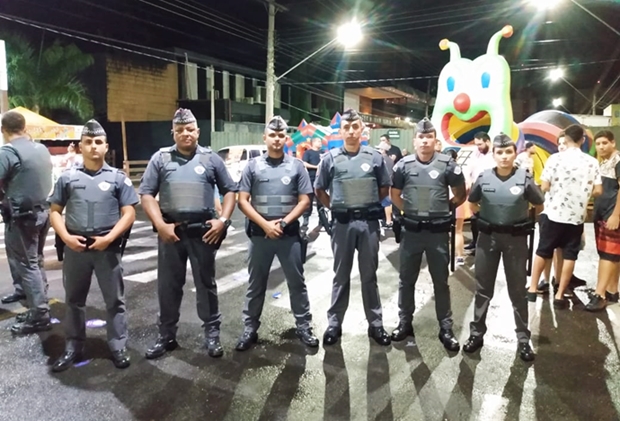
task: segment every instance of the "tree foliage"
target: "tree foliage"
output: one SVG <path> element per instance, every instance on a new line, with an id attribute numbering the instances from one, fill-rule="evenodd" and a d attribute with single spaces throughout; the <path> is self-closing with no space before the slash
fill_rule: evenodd
<path id="1" fill-rule="evenodd" d="M 94 63 L 93 56 L 83 53 L 75 44 L 63 45 L 57 40 L 47 47 L 41 49 L 35 48 L 26 40 L 19 36 L 12 35 L 4 37 L 0 36 L 6 41 L 9 94 L 9 102 L 12 107 L 22 106 L 44 115 L 53 110 L 67 110 L 84 120 L 93 116 L 93 104 L 87 93 L 86 87 L 79 79 L 79 74 Z"/>

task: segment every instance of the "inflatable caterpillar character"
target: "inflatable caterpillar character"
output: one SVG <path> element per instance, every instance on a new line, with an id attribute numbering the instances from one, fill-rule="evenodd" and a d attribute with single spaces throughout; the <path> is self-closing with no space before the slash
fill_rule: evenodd
<path id="1" fill-rule="evenodd" d="M 572 115 L 555 110 L 544 111 L 533 115 L 520 124 L 514 122 L 510 95 L 511 83 L 511 73 L 509 65 L 503 56 L 499 55 L 500 39 L 511 37 L 513 33 L 513 26 L 507 25 L 491 37 L 486 53 L 473 60 L 461 57 L 460 47 L 455 43 L 443 38 L 439 45 L 442 50 L 450 50 L 450 61 L 444 67 L 439 76 L 436 101 L 432 117 L 432 123 L 438 130 L 437 136 L 443 143 L 444 148 L 451 148 L 459 150 L 459 163 L 466 167 L 468 159 L 475 147 L 473 143 L 474 135 L 481 131 L 487 132 L 491 138 L 501 133 L 507 133 L 517 144 L 517 148 L 520 152 L 526 141 L 532 141 L 536 146 L 534 173 L 538 178 L 549 155 L 557 151 L 557 138 L 561 131 L 569 125 L 579 123 Z M 584 145 L 584 151 L 589 151 L 592 143 L 590 135 L 588 140 Z"/>

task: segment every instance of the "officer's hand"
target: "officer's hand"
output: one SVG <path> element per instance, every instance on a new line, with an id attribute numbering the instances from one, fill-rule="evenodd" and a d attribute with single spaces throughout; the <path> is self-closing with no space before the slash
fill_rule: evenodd
<path id="1" fill-rule="evenodd" d="M 283 231 L 280 225 L 280 220 L 276 220 L 272 221 L 266 221 L 264 227 L 262 227 L 265 233 L 266 237 L 267 238 L 272 239 L 276 239 L 280 238 L 283 234 Z"/>
<path id="2" fill-rule="evenodd" d="M 176 226 L 174 223 L 170 224 L 165 223 L 157 227 L 157 231 L 159 236 L 164 243 L 174 243 L 180 241 L 180 240 L 174 231 Z"/>
<path id="3" fill-rule="evenodd" d="M 64 239 L 63 240 L 63 241 L 67 247 L 76 252 L 83 252 L 86 248 L 86 238 L 85 238 L 81 236 L 73 235 L 68 235 L 70 236 Z"/>
<path id="4" fill-rule="evenodd" d="M 205 233 L 205 234 L 202 238 L 203 242 L 210 244 L 214 244 L 218 242 L 222 235 L 225 230 L 225 224 L 218 219 L 213 219 L 206 222 L 211 224 L 211 229 Z"/>
<path id="5" fill-rule="evenodd" d="M 106 250 L 112 242 L 112 239 L 108 238 L 108 236 L 104 236 L 102 237 L 92 237 L 94 241 L 92 245 L 90 245 L 89 249 L 97 250 L 102 251 Z"/>
<path id="6" fill-rule="evenodd" d="M 607 229 L 612 230 L 617 230 L 620 224 L 620 217 L 612 214 L 608 219 L 605 224 Z"/>

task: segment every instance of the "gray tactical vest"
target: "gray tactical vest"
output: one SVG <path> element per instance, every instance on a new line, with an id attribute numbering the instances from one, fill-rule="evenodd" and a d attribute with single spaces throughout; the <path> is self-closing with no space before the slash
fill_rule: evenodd
<path id="1" fill-rule="evenodd" d="M 52 188 L 52 165 L 50 153 L 44 145 L 34 142 L 27 138 L 19 138 L 4 146 L 15 154 L 18 158 L 20 162 L 20 168 L 12 177 L 8 182 L 6 186 L 6 196 L 14 208 L 19 209 L 22 204 L 47 207 L 46 199 L 49 195 Z"/>
<path id="2" fill-rule="evenodd" d="M 66 187 L 66 193 L 68 198 L 65 209 L 65 221 L 67 229 L 72 233 L 91 236 L 108 234 L 120 219 L 119 193 L 116 183 L 118 171 L 115 167 L 108 170 L 103 170 L 94 177 L 77 168 L 69 169 L 69 182 Z"/>
<path id="3" fill-rule="evenodd" d="M 294 158 L 285 156 L 281 164 L 277 166 L 273 166 L 268 163 L 266 153 L 263 156 L 255 158 L 255 172 L 251 189 L 251 202 L 256 211 L 264 218 L 268 220 L 272 220 L 282 218 L 289 214 L 297 205 L 299 192 L 298 188 L 297 175 L 294 171 Z"/>
<path id="4" fill-rule="evenodd" d="M 489 169 L 484 171 L 479 180 L 482 190 L 482 198 L 480 204 L 480 218 L 489 223 L 495 225 L 505 226 L 523 222 L 528 220 L 528 216 L 529 204 L 525 197 L 525 188 L 527 173 L 525 169 L 517 169 L 514 175 L 504 182 L 498 178 L 494 171 Z"/>
<path id="5" fill-rule="evenodd" d="M 162 213 L 177 222 L 203 215 L 211 211 L 214 207 L 214 176 L 210 164 L 212 150 L 198 146 L 192 159 L 186 162 L 181 160 L 172 149 L 167 148 L 161 151 L 162 163 L 160 177 L 159 205 Z"/>
<path id="6" fill-rule="evenodd" d="M 449 190 L 448 182 L 446 178 L 446 172 L 450 159 L 447 155 L 436 153 L 432 160 L 428 163 L 423 163 L 417 160 L 416 155 L 410 155 L 404 158 L 403 157 L 405 182 L 403 190 L 404 212 L 407 217 L 416 218 L 441 218 L 450 216 L 449 197 Z"/>
<path id="7" fill-rule="evenodd" d="M 334 160 L 333 169 L 334 173 L 332 183 L 330 187 L 331 207 L 336 210 L 353 209 L 364 209 L 380 203 L 379 194 L 378 181 L 375 172 L 373 154 L 376 152 L 367 146 L 362 146 L 358 154 L 353 157 L 348 157 L 341 148 L 333 149 L 330 152 Z"/>

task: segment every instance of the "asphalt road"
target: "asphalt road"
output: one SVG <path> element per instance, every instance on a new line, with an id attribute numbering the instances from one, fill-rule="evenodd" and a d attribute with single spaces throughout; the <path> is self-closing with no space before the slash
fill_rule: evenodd
<path id="1" fill-rule="evenodd" d="M 556 311 L 548 300 L 530 304 L 530 320 L 537 359 L 533 364 L 523 363 L 517 356 L 512 312 L 501 267 L 483 349 L 473 356 L 446 352 L 438 340 L 432 287 L 427 269 L 423 269 L 417 285 L 415 327 L 417 339 L 382 348 L 367 338 L 357 267 L 352 276 L 351 298 L 340 345 L 309 350 L 295 338 L 286 283 L 276 258 L 272 268 L 258 345 L 244 354 L 233 349 L 242 328 L 241 312 L 247 278 L 247 243 L 240 214 L 235 214 L 234 227 L 217 256 L 217 277 L 223 316 L 222 337 L 225 354 L 222 359 L 209 358 L 203 346 L 201 323 L 196 314 L 192 277 L 188 272 L 178 338 L 182 347 L 159 360 L 146 361 L 142 354 L 157 336 L 156 237 L 142 214 L 136 224 L 125 255 L 126 295 L 129 316 L 131 367 L 125 370 L 114 369 L 105 341 L 105 328 L 88 328 L 87 364 L 53 375 L 48 368 L 64 349 L 63 333 L 58 323 L 50 333 L 14 338 L 9 331 L 12 315 L 25 309 L 18 303 L 0 307 L 0 420 L 322 420 L 620 420 L 620 305 L 609 306 L 605 312 L 594 314 L 583 312 L 586 291 L 578 291 L 570 310 Z M 332 256 L 327 235 L 315 230 L 305 271 L 317 336 L 323 337 L 332 277 Z M 398 320 L 398 250 L 393 238 L 385 237 L 381 245 L 379 278 L 385 325 L 390 333 Z M 473 311 L 473 259 L 469 258 L 450 278 L 455 331 L 462 344 L 466 340 Z M 53 317 L 62 320 L 64 313 L 62 279 L 50 232 L 46 252 Z M 588 225 L 588 244 L 577 265 L 576 274 L 593 286 L 597 272 L 592 227 Z M 93 282 L 88 302 L 88 319 L 105 319 L 105 309 L 97 283 Z M 13 291 L 3 249 L 0 256 L 0 295 Z"/>

